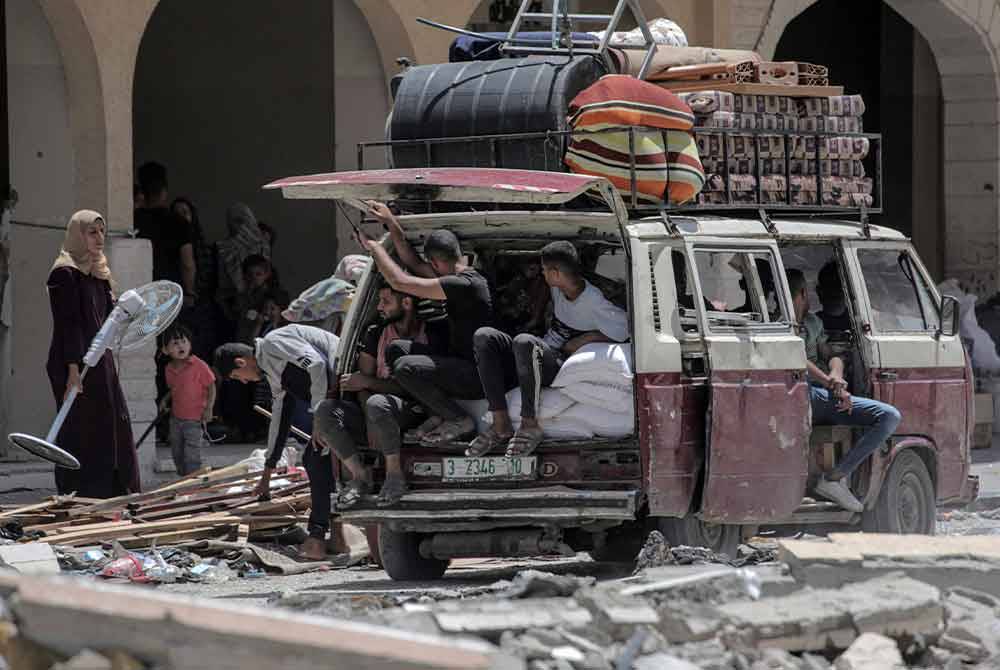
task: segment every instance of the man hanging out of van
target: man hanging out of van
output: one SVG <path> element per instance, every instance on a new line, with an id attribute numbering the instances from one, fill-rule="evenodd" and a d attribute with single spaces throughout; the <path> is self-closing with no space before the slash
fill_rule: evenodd
<path id="1" fill-rule="evenodd" d="M 447 301 L 449 339 L 444 351 L 426 344 L 403 340 L 393 345 L 393 379 L 428 410 L 430 417 L 417 430 L 422 442 L 429 446 L 451 442 L 475 433 L 475 422 L 454 399 L 481 399 L 483 394 L 473 352 L 473 335 L 478 327 L 492 324 L 493 311 L 488 283 L 482 275 L 462 261 L 462 253 L 456 236 L 448 230 L 435 230 L 428 235 L 422 247 L 426 260 L 420 258 L 406 239 L 400 223 L 383 203 L 369 202 L 370 211 L 389 231 L 393 245 L 405 269 L 398 264 L 380 244 L 358 231 L 358 243 L 371 254 L 379 270 L 389 285 L 397 291 L 419 298 Z"/>
<path id="2" fill-rule="evenodd" d="M 476 331 L 474 341 L 479 374 L 493 417 L 492 426 L 474 440 L 466 451 L 467 456 L 480 456 L 506 444 L 506 456 L 531 454 L 542 440 L 543 432 L 536 417 L 542 388 L 551 384 L 565 359 L 586 344 L 601 342 L 623 342 L 629 337 L 626 312 L 608 301 L 598 289 L 583 278 L 576 248 L 569 241 L 556 241 L 543 247 L 540 254 L 544 279 L 550 288 L 549 297 L 553 304 L 552 324 L 542 339 L 526 332 L 512 338 L 496 328 L 484 327 Z M 522 395 L 521 426 L 515 432 L 507 408 L 506 391 L 519 385 Z"/>
<path id="3" fill-rule="evenodd" d="M 341 399 L 327 399 L 316 409 L 314 440 L 325 449 L 331 449 L 351 473 L 353 478 L 339 494 L 337 509 L 346 509 L 355 505 L 371 488 L 372 474 L 362 461 L 357 450 L 357 444 L 370 443 L 384 453 L 386 464 L 386 480 L 376 502 L 380 507 L 395 504 L 407 489 L 400 461 L 401 433 L 419 422 L 425 415 L 421 408 L 392 377 L 388 350 L 404 340 L 422 345 L 428 344 L 424 324 L 417 318 L 414 298 L 386 286 L 379 289 L 377 309 L 381 320 L 369 328 L 361 344 L 358 360 L 358 371 L 341 376 L 339 385 L 342 392 L 354 392 L 358 394 L 357 402 Z"/>
<path id="4" fill-rule="evenodd" d="M 807 283 L 803 273 L 796 269 L 788 269 L 787 276 L 800 335 L 805 341 L 813 425 L 842 425 L 867 427 L 861 437 L 840 462 L 820 479 L 815 488 L 817 493 L 853 512 L 863 512 L 864 506 L 849 489 L 848 480 L 853 471 L 891 436 L 902 419 L 896 407 L 875 400 L 851 395 L 847 390 L 847 383 L 844 379 L 844 363 L 838 356 L 831 356 L 823 323 L 817 315 L 809 311 L 809 299 Z"/>

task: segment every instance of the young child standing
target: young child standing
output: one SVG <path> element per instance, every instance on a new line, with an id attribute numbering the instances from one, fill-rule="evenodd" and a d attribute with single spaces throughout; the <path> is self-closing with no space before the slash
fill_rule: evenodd
<path id="1" fill-rule="evenodd" d="M 203 424 L 211 420 L 216 391 L 214 374 L 205 362 L 191 353 L 191 332 L 185 325 L 175 325 L 168 330 L 163 339 L 163 351 L 170 359 L 165 369 L 166 382 L 171 394 L 171 416 L 169 437 L 172 455 L 178 474 L 184 476 L 199 469 L 201 465 L 201 447 L 203 443 Z"/>

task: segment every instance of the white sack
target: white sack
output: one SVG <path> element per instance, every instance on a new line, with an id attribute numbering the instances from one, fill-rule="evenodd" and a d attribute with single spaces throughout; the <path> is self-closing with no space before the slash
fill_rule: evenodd
<path id="1" fill-rule="evenodd" d="M 621 386 L 630 386 L 633 377 L 632 354 L 632 344 L 606 343 L 584 345 L 564 362 L 552 383 L 552 387 L 563 387 L 582 382 L 588 382 L 614 384 Z"/>

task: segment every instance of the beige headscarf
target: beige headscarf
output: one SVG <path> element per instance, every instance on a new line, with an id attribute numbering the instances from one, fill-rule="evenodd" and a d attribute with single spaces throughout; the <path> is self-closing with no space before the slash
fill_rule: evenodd
<path id="1" fill-rule="evenodd" d="M 90 275 L 114 283 L 107 261 L 106 256 L 102 253 L 94 257 L 87 249 L 85 234 L 90 225 L 99 222 L 104 225 L 104 220 L 101 214 L 92 210 L 80 210 L 73 215 L 68 224 L 64 241 L 61 250 L 52 266 L 52 270 L 62 267 L 72 267 L 86 275 Z"/>

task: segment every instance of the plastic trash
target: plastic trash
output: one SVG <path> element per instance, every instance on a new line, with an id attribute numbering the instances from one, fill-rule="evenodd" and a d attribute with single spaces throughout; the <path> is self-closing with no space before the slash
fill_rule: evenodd
<path id="1" fill-rule="evenodd" d="M 235 572 L 231 570 L 227 564 L 223 562 L 216 564 L 205 561 L 191 568 L 190 573 L 199 581 L 205 583 L 214 584 L 223 583 L 229 581 L 237 576 Z"/>
<path id="2" fill-rule="evenodd" d="M 101 577 L 112 578 L 142 579 L 146 577 L 143 567 L 143 562 L 135 554 L 129 553 L 127 555 L 116 558 L 107 564 L 100 573 Z"/>
<path id="3" fill-rule="evenodd" d="M 167 563 L 159 551 L 152 549 L 150 554 L 147 555 L 143 565 L 143 569 L 147 577 L 152 581 L 163 583 L 175 583 L 181 575 L 181 571 L 176 567 Z"/>
<path id="4" fill-rule="evenodd" d="M 99 549 L 92 549 L 83 553 L 82 558 L 83 561 L 89 563 L 100 561 L 106 558 L 105 552 Z"/>

